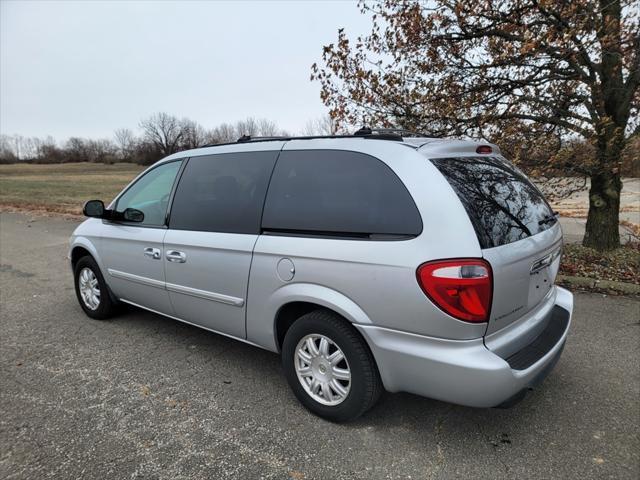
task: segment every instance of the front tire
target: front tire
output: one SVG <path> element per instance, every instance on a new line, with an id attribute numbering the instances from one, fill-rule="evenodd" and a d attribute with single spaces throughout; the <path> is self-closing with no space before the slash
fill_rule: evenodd
<path id="1" fill-rule="evenodd" d="M 85 314 L 91 318 L 101 320 L 107 319 L 113 316 L 116 312 L 116 305 L 112 299 L 105 281 L 97 264 L 93 258 L 89 256 L 83 256 L 76 264 L 74 270 L 74 280 L 76 295 L 79 303 Z"/>
<path id="2" fill-rule="evenodd" d="M 382 391 L 381 380 L 371 352 L 360 334 L 346 321 L 335 313 L 325 310 L 316 310 L 301 316 L 287 331 L 282 348 L 282 359 L 284 372 L 289 384 L 299 401 L 308 409 L 315 414 L 332 421 L 343 422 L 352 420 L 363 414 L 376 403 Z"/>

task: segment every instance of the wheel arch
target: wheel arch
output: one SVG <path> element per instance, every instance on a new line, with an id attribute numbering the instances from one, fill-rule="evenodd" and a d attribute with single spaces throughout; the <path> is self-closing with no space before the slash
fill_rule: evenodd
<path id="1" fill-rule="evenodd" d="M 320 309 L 327 309 L 327 308 L 318 304 L 310 302 L 292 301 L 282 306 L 276 314 L 274 325 L 275 334 L 278 351 L 281 351 L 282 345 L 286 334 L 289 329 L 297 319 L 309 312 Z"/>
<path id="2" fill-rule="evenodd" d="M 109 284 L 107 273 L 101 258 L 93 242 L 89 238 L 82 236 L 76 236 L 72 241 L 69 252 L 69 257 L 72 269 L 74 269 L 78 260 L 84 256 L 88 255 L 92 257 L 100 269 L 106 283 Z"/>
<path id="3" fill-rule="evenodd" d="M 81 258 L 85 256 L 89 256 L 94 257 L 90 251 L 85 247 L 81 245 L 77 245 L 72 248 L 70 255 L 71 264 L 74 269 L 77 263 Z"/>
<path id="4" fill-rule="evenodd" d="M 106 284 L 109 296 L 114 303 L 118 303 L 118 298 L 113 292 L 109 284 L 109 279 L 105 269 L 95 247 L 91 241 L 85 237 L 75 237 L 70 248 L 69 257 L 71 264 L 72 271 L 75 271 L 75 266 L 80 259 L 86 256 L 90 256 L 95 261 Z"/>
<path id="5" fill-rule="evenodd" d="M 273 339 L 277 352 L 281 351 L 282 342 L 287 331 L 294 322 L 303 315 L 313 310 L 322 309 L 330 311 L 338 315 L 351 324 L 372 324 L 371 320 L 363 310 L 352 300 L 341 293 L 323 286 L 311 284 L 292 284 L 279 289 L 272 298 L 276 304 L 273 325 Z"/>

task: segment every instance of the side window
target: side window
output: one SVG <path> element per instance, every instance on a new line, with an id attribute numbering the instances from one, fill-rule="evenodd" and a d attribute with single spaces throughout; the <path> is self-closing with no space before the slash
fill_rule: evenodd
<path id="1" fill-rule="evenodd" d="M 116 210 L 121 213 L 127 208 L 134 208 L 144 212 L 144 218 L 143 222 L 135 225 L 153 226 L 164 226 L 166 213 L 171 191 L 177 174 L 180 168 L 181 161 L 173 161 L 159 166 L 151 170 L 142 177 L 126 191 L 119 198 L 116 205 Z"/>
<path id="2" fill-rule="evenodd" d="M 414 236 L 422 232 L 422 222 L 415 203 L 403 183 L 387 165 L 372 156 L 355 152 L 327 150 L 310 151 L 283 151 L 279 157 L 270 185 L 263 216 L 263 229 L 279 231 L 318 232 L 322 234 L 354 234 L 358 236 L 383 235 Z"/>
<path id="3" fill-rule="evenodd" d="M 170 214 L 170 228 L 181 230 L 256 234 L 260 233 L 260 220 L 269 179 L 276 159 L 278 155 L 277 151 L 220 154 L 194 157 L 190 158 L 177 187 Z"/>

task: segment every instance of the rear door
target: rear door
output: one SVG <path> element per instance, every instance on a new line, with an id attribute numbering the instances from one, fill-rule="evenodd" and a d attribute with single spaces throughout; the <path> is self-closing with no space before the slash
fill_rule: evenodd
<path id="1" fill-rule="evenodd" d="M 449 182 L 462 202 L 473 225 L 481 247 L 483 256 L 492 266 L 494 280 L 491 313 L 487 334 L 500 330 L 537 306 L 549 295 L 559 268 L 562 234 L 557 220 L 548 204 L 538 189 L 514 165 L 500 157 L 479 156 L 432 159 L 432 161 Z"/>
<path id="2" fill-rule="evenodd" d="M 176 316 L 183 320 L 229 335 L 245 338 L 245 315 L 248 281 L 253 249 L 260 232 L 260 220 L 269 179 L 279 151 L 254 151 L 239 153 L 223 153 L 190 158 L 181 176 L 171 208 L 169 228 L 164 240 L 166 287 Z"/>

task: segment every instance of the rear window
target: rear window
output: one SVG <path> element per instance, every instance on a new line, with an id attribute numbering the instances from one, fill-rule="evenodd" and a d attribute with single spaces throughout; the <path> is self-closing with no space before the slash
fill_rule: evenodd
<path id="1" fill-rule="evenodd" d="M 232 153 L 193 157 L 189 159 L 178 185 L 171 209 L 170 220 L 170 228 L 179 230 L 255 234 L 260 233 L 260 217 L 269 180 L 278 152 L 258 152 Z"/>
<path id="2" fill-rule="evenodd" d="M 553 213 L 540 191 L 514 166 L 501 157 L 475 157 L 430 159 L 449 182 L 462 202 L 475 229 L 482 248 L 491 248 L 517 241 L 534 235 L 552 227 L 556 221 L 553 217 Z"/>
<path id="3" fill-rule="evenodd" d="M 416 205 L 403 183 L 387 165 L 372 156 L 356 152 L 332 150 L 314 150 L 310 151 L 285 151 L 281 153 L 276 165 L 267 195 L 262 224 L 264 229 L 276 232 L 363 237 L 370 238 L 395 236 L 402 237 L 419 235 L 422 229 L 422 223 Z"/>

